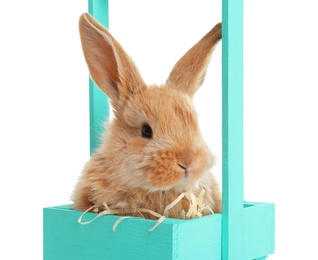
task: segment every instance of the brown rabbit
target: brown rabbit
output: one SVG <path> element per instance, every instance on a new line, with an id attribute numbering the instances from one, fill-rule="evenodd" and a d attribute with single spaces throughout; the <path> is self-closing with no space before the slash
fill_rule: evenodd
<path id="1" fill-rule="evenodd" d="M 81 15 L 79 25 L 82 47 L 91 77 L 98 86 L 110 99 L 114 114 L 114 120 L 108 124 L 100 146 L 87 163 L 73 193 L 74 209 L 83 211 L 93 206 L 100 211 L 104 209 L 103 203 L 106 202 L 111 209 L 122 209 L 123 215 L 140 216 L 138 208 L 146 208 L 163 215 L 164 208 L 178 197 L 183 192 L 191 189 L 196 196 L 205 188 L 205 192 L 203 200 L 204 204 L 212 208 L 215 213 L 221 212 L 221 193 L 216 180 L 209 170 L 213 163 L 213 157 L 201 135 L 198 125 L 198 118 L 193 104 L 192 97 L 204 81 L 205 74 L 215 45 L 219 42 L 222 36 L 220 22 L 195 45 L 176 63 L 165 84 L 160 86 L 154 85 L 146 86 L 134 62 L 109 32 L 90 15 L 86 13 Z M 178 218 L 181 211 L 187 211 L 190 202 L 184 199 L 169 211 L 169 217 Z M 131 214 L 124 214 L 126 208 L 133 209 Z M 144 218 L 154 218 L 151 214 L 143 213 Z M 207 210 L 203 215 L 210 214 Z"/>

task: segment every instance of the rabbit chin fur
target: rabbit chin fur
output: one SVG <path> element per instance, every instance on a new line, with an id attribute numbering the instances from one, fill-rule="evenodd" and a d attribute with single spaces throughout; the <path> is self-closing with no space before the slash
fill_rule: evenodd
<path id="1" fill-rule="evenodd" d="M 203 81 L 208 63 L 214 47 L 221 38 L 221 24 L 217 25 L 181 58 L 174 67 L 165 84 L 160 86 L 154 85 L 148 87 L 143 81 L 136 66 L 124 50 L 108 31 L 88 14 L 83 14 L 80 19 L 80 32 L 84 55 L 92 78 L 99 87 L 110 97 L 115 117 L 112 122 L 108 123 L 102 139 L 102 144 L 91 157 L 87 163 L 75 187 L 72 197 L 75 209 L 84 211 L 93 206 L 102 210 L 105 201 L 110 208 L 126 210 L 130 208 L 133 213 L 128 215 L 139 216 L 137 208 L 147 208 L 163 215 L 164 208 L 178 197 L 180 193 L 191 189 L 197 197 L 201 190 L 205 188 L 204 204 L 211 207 L 214 212 L 221 212 L 221 194 L 216 178 L 208 171 L 213 163 L 213 157 L 201 135 L 198 125 L 198 118 L 193 104 L 192 97 Z M 169 217 L 177 218 L 182 210 L 187 211 L 189 204 L 188 199 L 184 199 L 169 211 Z M 146 124 L 152 128 L 152 136 L 147 138 L 142 135 L 142 128 Z M 149 213 L 143 213 L 143 217 L 152 218 Z M 204 216 L 210 212 L 203 212 Z"/>

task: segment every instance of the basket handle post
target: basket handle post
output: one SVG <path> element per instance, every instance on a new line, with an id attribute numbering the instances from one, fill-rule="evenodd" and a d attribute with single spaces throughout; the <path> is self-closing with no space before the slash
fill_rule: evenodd
<path id="1" fill-rule="evenodd" d="M 106 122 L 109 116 L 109 104 L 107 96 L 95 85 L 91 78 L 89 78 L 89 107 L 90 115 L 89 113 L 90 121 L 90 153 L 91 155 L 100 144 L 100 136 L 104 129 L 104 122 Z M 104 26 L 109 29 L 109 21 L 108 0 L 88 0 L 88 10 L 90 14 Z"/>
<path id="2" fill-rule="evenodd" d="M 223 0 L 222 5 L 222 102 L 222 180 L 223 205 L 222 220 L 222 259 L 227 260 L 244 259 L 243 244 L 244 240 L 243 217 L 244 200 L 243 197 L 243 0 Z"/>

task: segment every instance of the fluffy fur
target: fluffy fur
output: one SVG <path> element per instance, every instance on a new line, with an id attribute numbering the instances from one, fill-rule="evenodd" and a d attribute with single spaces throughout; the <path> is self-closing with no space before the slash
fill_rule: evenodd
<path id="1" fill-rule="evenodd" d="M 207 67 L 214 47 L 221 38 L 221 24 L 219 23 L 183 56 L 176 64 L 164 85 L 146 86 L 135 64 L 111 34 L 91 16 L 85 13 L 80 17 L 79 26 L 83 52 L 92 78 L 99 88 L 109 96 L 114 113 L 115 119 L 107 125 L 102 144 L 88 161 L 73 192 L 74 209 L 86 211 L 91 205 L 103 210 L 103 202 L 107 203 L 110 208 L 134 209 L 141 208 L 147 208 L 162 214 L 164 208 L 179 196 L 181 192 L 192 189 L 196 196 L 203 188 L 207 191 L 204 196 L 204 203 L 212 208 L 216 212 L 221 212 L 221 194 L 215 178 L 209 171 L 213 163 L 213 158 L 206 143 L 202 138 L 198 124 L 198 118 L 191 98 L 203 83 Z M 169 217 L 177 218 L 182 209 L 187 210 L 189 201 L 184 199 L 169 212 Z M 152 128 L 153 134 L 151 138 L 142 137 L 142 128 L 146 123 Z M 145 218 L 153 218 L 148 213 L 142 213 Z M 137 212 L 129 215 L 140 216 Z"/>

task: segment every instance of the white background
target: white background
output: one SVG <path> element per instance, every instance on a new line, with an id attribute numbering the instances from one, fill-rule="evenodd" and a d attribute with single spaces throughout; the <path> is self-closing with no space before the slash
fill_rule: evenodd
<path id="1" fill-rule="evenodd" d="M 87 0 L 18 1 L 0 1 L 0 32 L 0 185 L 1 213 L 0 230 L 1 242 L 0 259 L 42 259 L 42 207 L 69 203 L 69 198 L 76 180 L 89 156 L 87 68 L 82 55 L 77 26 L 79 14 L 87 11 Z M 245 138 L 245 200 L 274 202 L 276 206 L 276 253 L 268 259 L 315 259 L 317 250 L 318 217 L 317 212 L 318 137 L 317 114 L 318 109 L 317 94 L 318 83 L 317 72 L 318 51 L 317 28 L 318 20 L 315 1 L 271 0 L 245 0 L 245 75 Z M 174 0 L 148 1 L 110 0 L 110 30 L 134 59 L 147 83 L 162 83 L 179 57 L 208 31 L 216 23 L 221 20 L 221 1 L 203 0 Z M 214 172 L 221 177 L 221 45 L 219 45 L 211 62 L 205 84 L 199 91 L 195 99 L 200 116 L 202 130 L 217 159 Z"/>

